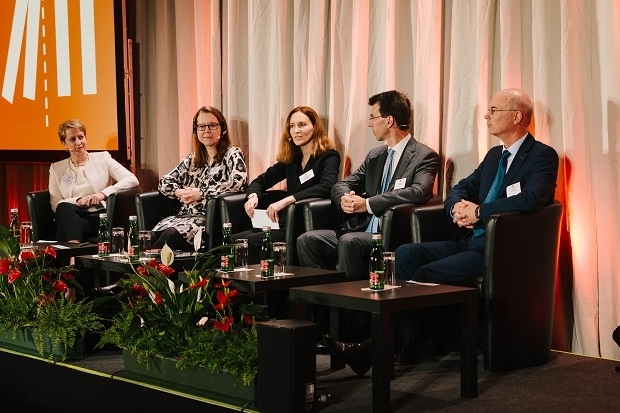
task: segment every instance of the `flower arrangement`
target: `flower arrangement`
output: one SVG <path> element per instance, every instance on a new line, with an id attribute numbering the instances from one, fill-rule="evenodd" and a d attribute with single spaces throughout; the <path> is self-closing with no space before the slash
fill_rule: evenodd
<path id="1" fill-rule="evenodd" d="M 164 357 L 172 357 L 177 360 L 176 367 L 182 369 L 197 365 L 206 366 L 214 374 L 225 370 L 248 386 L 256 377 L 258 356 L 256 322 L 268 319 L 265 305 L 254 304 L 252 295 L 242 293 L 230 287 L 230 282 L 216 281 L 220 262 L 219 247 L 205 253 L 199 253 L 200 233 L 195 237 L 196 257 L 192 268 L 173 280 L 174 270 L 170 267 L 175 258 L 172 250 L 165 244 L 162 250 L 160 264 L 153 260 L 145 265 L 135 265 L 133 273 L 126 274 L 117 284 L 123 290 L 115 297 L 121 301 L 122 309 L 113 319 L 111 327 L 104 333 L 98 346 L 112 344 L 137 354 L 137 362 L 151 364 Z"/>
<path id="2" fill-rule="evenodd" d="M 74 276 L 78 270 L 71 266 L 59 268 L 52 267 L 57 253 L 50 245 L 43 250 L 36 249 L 21 251 L 17 241 L 6 227 L 0 226 L 0 333 L 10 332 L 14 340 L 20 328 L 32 328 L 35 346 L 39 354 L 52 360 L 53 353 L 45 354 L 44 337 L 50 337 L 52 348 L 62 348 L 61 361 L 65 359 L 69 348 L 73 347 L 77 339 L 83 339 L 88 332 L 97 332 L 104 328 L 100 318 L 93 310 L 93 302 L 85 299 L 82 288 Z"/>

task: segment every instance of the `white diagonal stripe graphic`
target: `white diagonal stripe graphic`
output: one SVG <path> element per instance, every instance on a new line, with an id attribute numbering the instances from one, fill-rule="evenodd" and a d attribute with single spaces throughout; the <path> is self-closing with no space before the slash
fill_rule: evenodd
<path id="1" fill-rule="evenodd" d="M 96 94 L 97 92 L 96 71 L 95 38 L 94 0 L 80 0 L 81 41 L 82 47 L 81 53 L 82 55 L 82 68 L 83 90 L 83 95 Z"/>
<path id="2" fill-rule="evenodd" d="M 55 0 L 55 20 L 56 42 L 56 56 L 57 72 L 58 96 L 71 96 L 70 68 L 69 41 L 69 32 L 68 11 L 67 0 Z"/>
<path id="3" fill-rule="evenodd" d="M 23 37 L 23 32 L 25 25 L 28 0 L 17 0 L 14 11 L 9 47 L 3 84 L 2 97 L 12 104 L 13 102 L 17 73 Z"/>
<path id="4" fill-rule="evenodd" d="M 38 51 L 39 26 L 40 6 L 40 0 L 29 0 L 28 7 L 28 12 L 26 30 L 26 48 L 25 53 L 24 84 L 23 97 L 34 101 L 36 92 L 37 67 Z"/>

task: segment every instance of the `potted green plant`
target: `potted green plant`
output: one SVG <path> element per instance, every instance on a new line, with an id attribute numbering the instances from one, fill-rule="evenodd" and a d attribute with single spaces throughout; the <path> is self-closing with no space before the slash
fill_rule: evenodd
<path id="1" fill-rule="evenodd" d="M 217 383 L 233 394 L 223 394 L 227 401 L 251 398 L 257 372 L 258 356 L 256 322 L 268 319 L 266 305 L 254 304 L 254 297 L 230 287 L 230 282 L 222 282 L 216 277 L 220 262 L 219 247 L 205 253 L 197 252 L 193 267 L 172 280 L 173 270 L 170 266 L 175 258 L 173 253 L 166 244 L 160 253 L 161 263 L 151 262 L 133 266 L 134 270 L 116 283 L 123 289 L 116 297 L 122 304 L 122 310 L 113 318 L 111 327 L 105 331 L 98 345 L 114 344 L 124 350 L 125 368 L 129 377 L 146 381 L 209 397 L 216 397 L 223 390 L 212 387 Z M 205 378 L 206 373 L 218 376 L 214 379 Z M 191 375 L 200 374 L 200 379 L 187 378 Z M 200 243 L 200 235 L 196 235 L 197 250 Z M 163 377 L 172 373 L 175 378 Z"/>
<path id="2" fill-rule="evenodd" d="M 35 249 L 21 250 L 18 242 L 6 227 L 0 226 L 0 346 L 32 354 L 36 354 L 54 361 L 64 361 L 67 356 L 80 357 L 84 355 L 84 338 L 88 332 L 99 332 L 103 327 L 100 317 L 93 311 L 93 302 L 84 298 L 83 290 L 75 276 L 77 269 L 71 266 L 57 268 L 53 266 L 57 253 L 50 245 L 43 250 Z"/>

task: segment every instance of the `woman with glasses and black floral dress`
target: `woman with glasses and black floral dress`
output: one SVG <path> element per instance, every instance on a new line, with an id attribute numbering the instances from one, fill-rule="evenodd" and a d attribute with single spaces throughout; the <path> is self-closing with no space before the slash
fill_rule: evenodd
<path id="1" fill-rule="evenodd" d="M 154 238 L 153 249 L 162 248 L 165 242 L 174 250 L 193 250 L 193 240 L 196 233 L 205 228 L 205 215 L 204 211 L 207 201 L 214 196 L 224 193 L 244 191 L 247 184 L 247 173 L 244 154 L 240 148 L 232 146 L 227 130 L 226 120 L 219 109 L 212 107 L 201 107 L 193 118 L 193 151 L 185 157 L 177 167 L 160 179 L 158 190 L 164 195 L 170 198 L 178 198 L 182 204 L 181 210 L 177 215 L 164 218 L 153 228 Z"/>

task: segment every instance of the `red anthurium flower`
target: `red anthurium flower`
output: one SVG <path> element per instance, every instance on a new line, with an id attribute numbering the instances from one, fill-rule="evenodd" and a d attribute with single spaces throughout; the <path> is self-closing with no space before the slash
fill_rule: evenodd
<path id="1" fill-rule="evenodd" d="M 141 285 L 136 283 L 131 287 L 131 291 L 137 292 L 139 294 L 143 297 L 147 295 L 148 294 L 147 291 L 144 286 Z"/>
<path id="2" fill-rule="evenodd" d="M 57 255 L 56 254 L 56 250 L 51 247 L 52 246 L 47 246 L 43 252 L 45 254 L 50 256 L 55 259 Z"/>
<path id="3" fill-rule="evenodd" d="M 14 268 L 10 270 L 8 274 L 8 280 L 9 284 L 12 284 L 23 274 L 17 269 Z"/>
<path id="4" fill-rule="evenodd" d="M 53 285 L 52 287 L 53 289 L 54 290 L 58 292 L 62 292 L 66 291 L 68 287 L 66 283 L 64 281 L 60 280 L 56 280 Z"/>
<path id="5" fill-rule="evenodd" d="M 157 266 L 157 261 L 155 259 L 151 259 L 148 263 L 148 266 L 156 268 Z"/>
<path id="6" fill-rule="evenodd" d="M 0 274 L 4 274 L 8 272 L 9 271 L 10 263 L 11 261 L 8 259 L 0 259 Z"/>
<path id="7" fill-rule="evenodd" d="M 224 332 L 228 332 L 233 321 L 233 317 L 227 317 L 222 321 L 214 321 L 214 327 Z"/>
<path id="8" fill-rule="evenodd" d="M 172 275 L 175 271 L 174 269 L 162 263 L 161 263 L 157 265 L 157 269 L 167 276 Z"/>
<path id="9" fill-rule="evenodd" d="M 61 274 L 61 278 L 68 280 L 74 279 L 74 277 L 72 273 L 70 272 L 64 272 Z"/>
<path id="10" fill-rule="evenodd" d="M 218 302 L 214 307 L 215 310 L 223 310 L 225 307 L 228 301 L 228 296 L 224 293 L 221 291 L 217 291 L 216 295 Z"/>
<path id="11" fill-rule="evenodd" d="M 50 273 L 46 271 L 41 274 L 41 278 L 46 282 L 50 282 L 51 280 L 51 275 Z"/>
<path id="12" fill-rule="evenodd" d="M 155 295 L 154 300 L 155 304 L 159 306 L 164 304 L 164 301 L 160 294 L 157 292 L 155 292 Z"/>
<path id="13" fill-rule="evenodd" d="M 214 286 L 217 288 L 228 288 L 231 282 L 231 280 L 226 280 L 228 281 L 222 281 L 222 283 L 219 283 Z"/>
<path id="14" fill-rule="evenodd" d="M 138 266 L 137 268 L 136 266 L 136 273 L 142 276 L 144 276 L 148 275 L 148 272 L 146 268 L 142 266 Z"/>
<path id="15" fill-rule="evenodd" d="M 252 317 L 248 315 L 244 315 L 244 322 L 248 325 L 252 325 L 254 321 Z"/>
<path id="16" fill-rule="evenodd" d="M 191 289 L 200 288 L 205 287 L 207 283 L 207 279 L 206 278 L 202 278 L 201 280 L 194 284 L 189 286 L 188 288 Z"/>
<path id="17" fill-rule="evenodd" d="M 35 257 L 35 256 L 34 252 L 30 251 L 23 251 L 21 254 L 21 260 L 24 261 Z"/>

